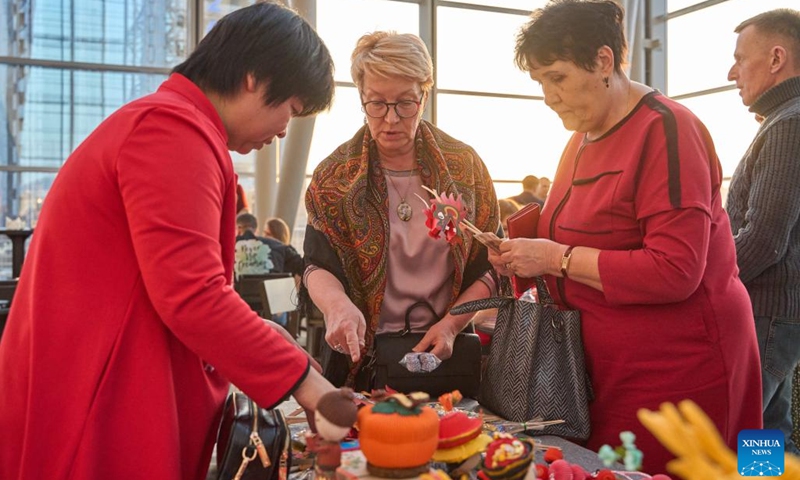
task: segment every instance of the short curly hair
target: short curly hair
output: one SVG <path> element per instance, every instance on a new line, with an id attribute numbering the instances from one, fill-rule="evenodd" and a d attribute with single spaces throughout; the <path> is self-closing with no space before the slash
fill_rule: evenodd
<path id="1" fill-rule="evenodd" d="M 356 46 L 351 56 L 351 75 L 355 84 L 361 92 L 363 85 L 363 78 L 367 70 L 382 77 L 399 77 L 415 81 L 419 84 L 423 94 L 429 93 L 434 84 L 433 75 L 433 63 L 427 47 L 420 37 L 412 34 L 400 34 L 393 31 L 377 31 L 362 36 L 357 42 Z"/>
<path id="2" fill-rule="evenodd" d="M 517 36 L 515 51 L 515 64 L 523 71 L 530 71 L 533 63 L 541 65 L 550 65 L 558 60 L 569 61 L 588 71 L 594 71 L 598 50 L 604 46 L 610 47 L 614 55 L 614 70 L 620 73 L 628 50 L 624 32 L 624 11 L 614 0 L 551 0 L 545 7 L 534 10 L 529 21 L 523 26 Z"/>

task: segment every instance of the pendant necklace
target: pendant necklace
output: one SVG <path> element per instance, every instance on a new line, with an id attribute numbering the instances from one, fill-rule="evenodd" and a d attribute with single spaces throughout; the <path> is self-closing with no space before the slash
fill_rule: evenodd
<path id="1" fill-rule="evenodd" d="M 413 212 L 411 205 L 406 200 L 413 180 L 411 177 L 416 173 L 416 168 L 407 172 L 403 172 L 405 176 L 409 177 L 408 183 L 405 192 L 401 195 L 399 190 L 395 184 L 392 177 L 394 172 L 384 168 L 384 172 L 388 178 L 390 183 L 400 198 L 400 201 L 396 209 L 397 216 L 403 221 L 406 222 L 412 218 Z"/>

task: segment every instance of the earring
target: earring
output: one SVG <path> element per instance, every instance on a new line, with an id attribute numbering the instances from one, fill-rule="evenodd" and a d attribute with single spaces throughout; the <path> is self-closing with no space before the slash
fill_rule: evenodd
<path id="1" fill-rule="evenodd" d="M 609 77 L 605 76 L 607 77 L 603 77 L 603 81 L 605 85 L 606 88 L 610 88 L 609 81 Z"/>

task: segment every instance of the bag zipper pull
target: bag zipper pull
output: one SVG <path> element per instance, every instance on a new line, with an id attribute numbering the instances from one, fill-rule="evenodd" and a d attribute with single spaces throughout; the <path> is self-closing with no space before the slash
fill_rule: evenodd
<path id="1" fill-rule="evenodd" d="M 280 458 L 279 469 L 279 480 L 287 480 L 288 474 L 288 453 L 289 455 L 288 449 L 284 449 L 282 453 Z"/>
<path id="2" fill-rule="evenodd" d="M 250 436 L 251 443 L 255 444 L 256 451 L 264 468 L 270 467 L 271 463 L 265 447 L 257 432 L 253 431 Z"/>
<path id="3" fill-rule="evenodd" d="M 233 479 L 234 480 L 241 480 L 246 470 L 249 463 L 255 458 L 257 454 L 254 448 L 252 455 L 248 456 L 247 452 L 249 445 L 242 449 L 242 462 Z"/>

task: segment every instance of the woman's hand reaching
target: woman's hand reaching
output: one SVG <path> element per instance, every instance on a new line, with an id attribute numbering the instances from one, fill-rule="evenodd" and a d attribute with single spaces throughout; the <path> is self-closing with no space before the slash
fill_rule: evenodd
<path id="1" fill-rule="evenodd" d="M 326 333 L 324 338 L 334 351 L 350 356 L 353 362 L 359 361 L 361 356 L 361 349 L 365 344 L 366 323 L 362 313 L 348 298 L 333 305 L 325 316 Z"/>
<path id="2" fill-rule="evenodd" d="M 460 330 L 456 326 L 452 320 L 446 316 L 431 326 L 422 339 L 413 349 L 414 352 L 424 352 L 430 350 L 431 353 L 441 360 L 446 360 L 452 356 L 454 342 L 456 336 Z"/>

